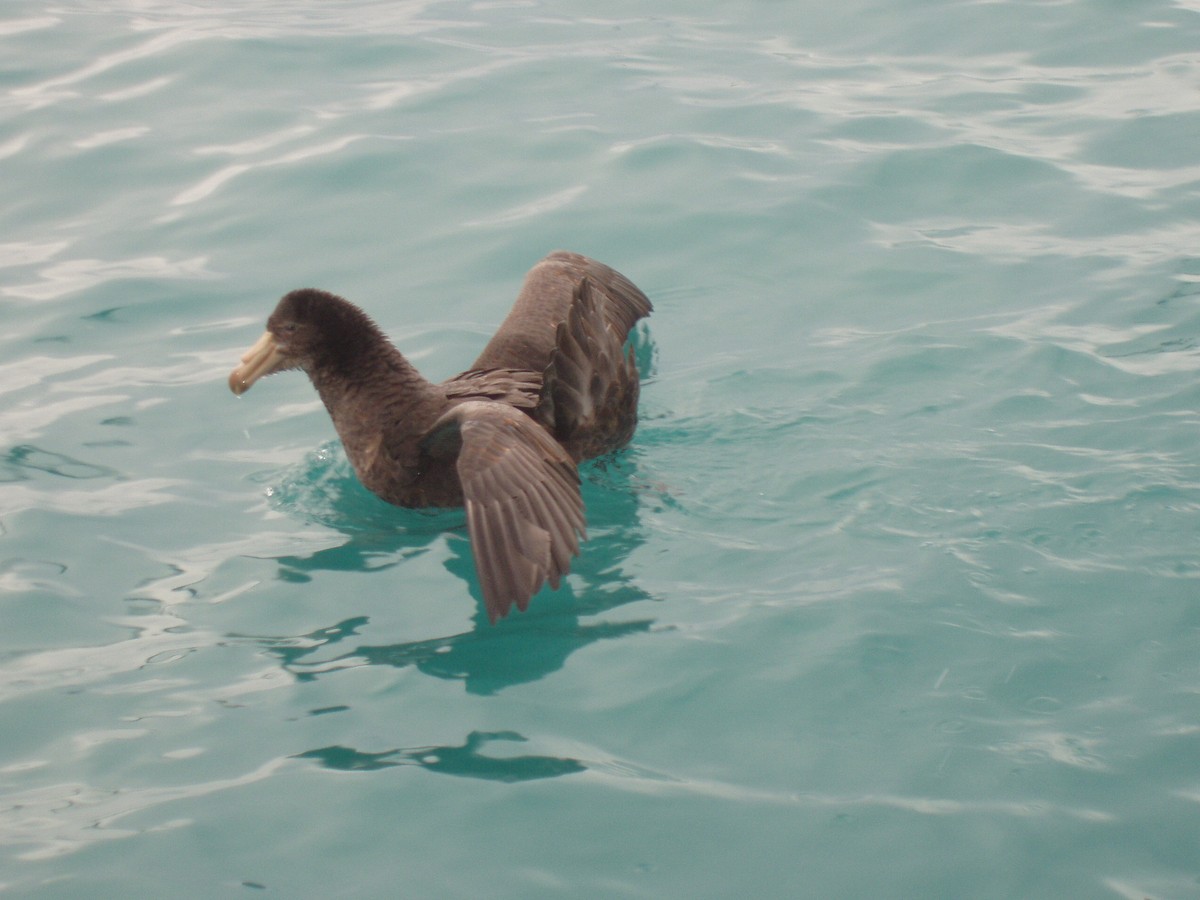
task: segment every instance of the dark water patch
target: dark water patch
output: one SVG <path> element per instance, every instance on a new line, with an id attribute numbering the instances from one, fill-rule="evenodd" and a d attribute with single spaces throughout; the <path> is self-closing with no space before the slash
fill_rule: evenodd
<path id="1" fill-rule="evenodd" d="M 348 712 L 353 708 L 348 705 L 341 704 L 337 705 L 318 708 L 309 711 L 308 715 L 315 717 L 325 715 L 336 713 Z"/>
<path id="2" fill-rule="evenodd" d="M 624 590 L 578 594 L 567 585 L 552 595 L 535 597 L 532 611 L 513 615 L 491 626 L 480 602 L 472 619 L 472 629 L 461 633 L 382 645 L 360 642 L 331 656 L 324 650 L 356 636 L 369 625 L 364 617 L 351 618 L 328 628 L 297 637 L 234 636 L 256 642 L 279 660 L 282 667 L 301 683 L 361 666 L 412 667 L 435 678 L 462 682 L 469 694 L 492 695 L 512 686 L 534 682 L 562 669 L 570 655 L 594 643 L 651 631 L 654 620 L 582 623 L 578 617 L 601 614 L 628 603 L 647 599 L 643 593 Z"/>
<path id="3" fill-rule="evenodd" d="M 461 745 L 439 745 L 374 752 L 367 752 L 340 745 L 324 747 L 297 754 L 295 758 L 316 760 L 326 768 L 348 772 L 371 772 L 402 766 L 417 766 L 439 774 L 511 783 L 557 777 L 584 771 L 589 767 L 576 758 L 541 755 L 491 756 L 482 751 L 490 744 L 496 742 L 524 742 L 528 739 L 513 731 L 492 732 L 472 731 Z"/>
<path id="4" fill-rule="evenodd" d="M 119 477 L 119 473 L 111 468 L 90 463 L 53 451 L 26 444 L 13 447 L 0 461 L 0 482 L 25 481 L 37 476 L 33 473 L 43 473 L 78 480 Z"/>

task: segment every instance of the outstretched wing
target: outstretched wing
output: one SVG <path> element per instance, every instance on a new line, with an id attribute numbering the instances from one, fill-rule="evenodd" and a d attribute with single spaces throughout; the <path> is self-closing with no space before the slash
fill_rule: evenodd
<path id="1" fill-rule="evenodd" d="M 586 459 L 620 448 L 629 441 L 636 427 L 639 375 L 631 350 L 624 353 L 625 336 L 606 319 L 603 298 L 585 277 L 576 287 L 574 299 L 566 319 L 558 325 L 555 350 L 545 371 L 538 417 L 575 459 Z"/>
<path id="2" fill-rule="evenodd" d="M 550 254 L 529 270 L 513 307 L 472 367 L 476 369 L 512 369 L 542 372 L 549 363 L 556 346 L 556 331 L 558 324 L 566 320 L 570 308 L 575 301 L 579 284 L 586 278 L 597 290 L 601 314 L 622 343 L 637 320 L 650 314 L 652 307 L 645 294 L 621 273 L 595 260 L 580 254 L 560 250 Z"/>
<path id="3" fill-rule="evenodd" d="M 488 615 L 493 623 L 508 613 L 514 604 L 523 612 L 532 596 L 548 581 L 555 589 L 569 569 L 571 558 L 579 553 L 579 538 L 587 536 L 578 472 L 572 459 L 541 425 L 506 404 L 489 401 L 467 401 L 455 406 L 437 420 L 422 443 L 425 452 L 438 459 L 454 458 L 462 487 L 469 536 Z"/>

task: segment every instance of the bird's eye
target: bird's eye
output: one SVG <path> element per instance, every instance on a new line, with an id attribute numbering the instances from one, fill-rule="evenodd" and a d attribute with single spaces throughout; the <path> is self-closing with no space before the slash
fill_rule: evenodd
<path id="1" fill-rule="evenodd" d="M 285 335 L 290 335 L 295 333 L 298 327 L 296 323 L 292 322 L 288 322 L 279 327 L 280 332 Z"/>

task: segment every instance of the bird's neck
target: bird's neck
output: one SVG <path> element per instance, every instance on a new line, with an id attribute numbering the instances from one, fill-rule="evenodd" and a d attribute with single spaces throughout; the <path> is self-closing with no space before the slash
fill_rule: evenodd
<path id="1" fill-rule="evenodd" d="M 420 417 L 419 411 L 436 401 L 437 388 L 422 376 L 395 347 L 384 339 L 355 354 L 354 359 L 343 366 L 331 362 L 313 367 L 308 374 L 349 453 L 353 454 L 355 447 L 375 439 L 376 435 L 364 433 L 369 423 L 404 423 Z"/>
<path id="2" fill-rule="evenodd" d="M 357 396 L 394 401 L 411 395 L 416 401 L 433 387 L 402 354 L 389 341 L 381 337 L 341 359 L 332 356 L 324 358 L 307 370 L 310 380 L 327 407 L 342 397 Z"/>

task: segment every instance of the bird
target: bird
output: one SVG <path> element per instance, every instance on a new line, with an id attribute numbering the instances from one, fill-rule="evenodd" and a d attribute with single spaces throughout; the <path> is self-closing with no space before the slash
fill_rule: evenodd
<path id="1" fill-rule="evenodd" d="M 465 508 L 467 531 L 486 612 L 493 625 L 515 606 L 523 612 L 546 582 L 556 590 L 587 537 L 578 463 L 624 448 L 636 430 L 640 375 L 628 337 L 636 322 L 652 312 L 651 300 L 625 276 L 588 256 L 559 249 L 530 268 L 512 308 L 469 369 L 437 384 L 423 377 L 364 310 L 338 295 L 310 287 L 285 293 L 268 318 L 265 331 L 228 377 L 231 391 L 240 397 L 264 376 L 296 368 L 305 372 L 322 400 L 359 481 L 384 501 L 407 508 Z"/>

